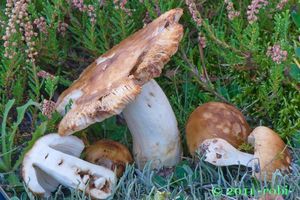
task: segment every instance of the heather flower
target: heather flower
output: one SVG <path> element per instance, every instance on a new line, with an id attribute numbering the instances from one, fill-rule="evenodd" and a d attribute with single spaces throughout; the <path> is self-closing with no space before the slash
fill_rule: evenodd
<path id="1" fill-rule="evenodd" d="M 0 21 L 0 27 L 3 28 L 4 28 L 5 24 L 5 22 L 1 20 Z"/>
<path id="2" fill-rule="evenodd" d="M 193 19 L 197 25 L 197 26 L 201 26 L 202 25 L 202 21 L 203 21 L 199 12 L 197 9 L 195 2 L 192 0 L 186 0 L 185 2 L 189 9 L 189 11 L 191 14 Z"/>
<path id="3" fill-rule="evenodd" d="M 252 0 L 251 5 L 248 6 L 247 14 L 247 18 L 250 24 L 254 23 L 258 19 L 256 15 L 258 14 L 260 9 L 263 7 L 264 7 L 268 5 L 268 1 L 266 0 Z"/>
<path id="4" fill-rule="evenodd" d="M 240 15 L 240 12 L 239 11 L 235 11 L 234 7 L 233 6 L 233 2 L 230 0 L 224 0 L 224 1 L 226 5 L 226 9 L 228 13 L 228 16 L 229 20 L 232 20 Z"/>
<path id="5" fill-rule="evenodd" d="M 6 3 L 5 14 L 8 18 L 8 22 L 5 28 L 5 34 L 2 38 L 4 41 L 4 56 L 10 58 L 8 59 L 12 59 L 16 54 L 15 50 L 14 50 L 17 45 L 17 43 L 11 41 L 12 36 L 16 34 L 21 34 L 22 36 L 22 40 L 25 41 L 27 47 L 26 51 L 28 59 L 27 58 L 28 63 L 30 61 L 35 62 L 34 58 L 37 54 L 34 49 L 34 45 L 35 45 L 34 41 L 32 39 L 33 36 L 36 36 L 36 34 L 33 30 L 33 28 L 29 19 L 27 10 L 29 1 L 31 0 L 15 0 L 17 1 L 8 0 Z"/>
<path id="6" fill-rule="evenodd" d="M 281 49 L 280 45 L 277 45 L 276 43 L 276 45 L 268 47 L 267 54 L 266 52 L 267 56 L 268 56 L 272 58 L 272 60 L 278 64 L 282 63 L 281 62 L 286 60 L 287 58 L 287 51 Z"/>
<path id="7" fill-rule="evenodd" d="M 35 44 L 35 42 L 31 39 L 35 36 L 37 36 L 37 33 L 33 31 L 33 27 L 30 21 L 27 21 L 24 27 L 24 39 L 26 43 L 27 47 L 28 48 L 24 51 L 27 53 L 28 59 L 27 58 L 26 62 L 35 62 L 35 58 L 34 58 L 37 54 L 37 53 L 34 48 Z"/>
<path id="8" fill-rule="evenodd" d="M 44 99 L 41 105 L 42 109 L 42 114 L 46 116 L 50 119 L 51 119 L 52 115 L 52 114 L 55 110 L 55 102 L 51 100 Z"/>
<path id="9" fill-rule="evenodd" d="M 44 33 L 46 34 L 48 33 L 47 28 L 47 24 L 44 17 L 41 17 L 36 19 L 35 18 L 34 23 L 39 30 L 39 31 Z"/>
<path id="10" fill-rule="evenodd" d="M 73 6 L 82 12 L 86 10 L 86 6 L 84 5 L 83 0 L 72 0 L 72 2 Z"/>
<path id="11" fill-rule="evenodd" d="M 85 5 L 83 1 L 84 0 L 72 0 L 72 5 L 80 11 L 84 13 L 87 13 L 88 17 L 89 15 L 90 20 L 93 25 L 96 23 L 96 16 L 95 7 L 92 5 Z"/>
<path id="12" fill-rule="evenodd" d="M 132 14 L 130 9 L 126 8 L 125 7 L 127 3 L 127 0 L 115 0 L 113 1 L 115 5 L 115 6 L 116 9 L 120 9 L 124 11 L 127 15 L 131 16 Z"/>
<path id="13" fill-rule="evenodd" d="M 95 9 L 93 5 L 88 5 L 87 7 L 87 11 L 88 15 L 90 18 L 91 23 L 94 24 L 96 23 L 96 16 Z"/>
<path id="14" fill-rule="evenodd" d="M 282 10 L 284 7 L 288 2 L 288 0 L 282 0 L 277 4 L 276 8 L 279 10 Z"/>
<path id="15" fill-rule="evenodd" d="M 49 78 L 54 79 L 55 76 L 51 74 L 50 73 L 43 70 L 42 70 L 38 72 L 37 75 L 38 77 L 45 78 Z"/>
<path id="16" fill-rule="evenodd" d="M 63 36 L 65 36 L 66 30 L 67 32 L 68 24 L 64 22 L 60 22 L 58 25 L 57 32 L 58 30 L 58 34 L 59 33 Z"/>

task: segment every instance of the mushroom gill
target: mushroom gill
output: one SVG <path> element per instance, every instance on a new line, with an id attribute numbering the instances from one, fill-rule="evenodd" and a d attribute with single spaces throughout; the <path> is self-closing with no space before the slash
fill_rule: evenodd
<path id="1" fill-rule="evenodd" d="M 77 80 L 66 90 L 61 94 L 56 104 L 56 110 L 62 114 L 65 114 L 65 107 L 72 101 L 71 109 L 65 115 L 59 126 L 59 134 L 64 135 L 68 135 L 80 130 L 96 122 L 100 122 L 113 115 L 119 114 L 128 103 L 134 100 L 141 90 L 141 86 L 153 78 L 158 77 L 163 67 L 169 60 L 172 55 L 176 53 L 180 41 L 183 35 L 183 27 L 177 22 L 183 13 L 182 9 L 173 9 L 163 14 L 145 27 L 127 38 L 94 61 L 92 64 L 85 69 Z"/>

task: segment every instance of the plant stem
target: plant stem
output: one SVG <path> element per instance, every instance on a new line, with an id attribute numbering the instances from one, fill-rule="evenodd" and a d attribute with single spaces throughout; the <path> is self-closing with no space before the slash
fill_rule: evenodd
<path id="1" fill-rule="evenodd" d="M 182 57 L 184 61 L 188 64 L 191 70 L 191 71 L 196 79 L 197 83 L 205 90 L 208 92 L 209 92 L 214 95 L 218 98 L 224 102 L 229 103 L 223 96 L 216 91 L 208 84 L 202 81 L 198 74 L 197 73 L 194 69 L 196 69 L 196 68 L 188 59 L 184 51 L 182 49 L 181 51 Z"/>

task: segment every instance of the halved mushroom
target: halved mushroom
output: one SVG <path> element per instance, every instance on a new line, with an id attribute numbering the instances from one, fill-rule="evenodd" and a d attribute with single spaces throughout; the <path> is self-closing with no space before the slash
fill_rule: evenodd
<path id="1" fill-rule="evenodd" d="M 199 150 L 205 154 L 205 161 L 217 166 L 243 165 L 248 167 L 252 167 L 253 171 L 258 179 L 264 179 L 265 175 L 267 180 L 271 180 L 274 172 L 278 169 L 284 172 L 289 171 L 289 167 L 291 163 L 291 158 L 286 145 L 281 139 L 279 135 L 272 130 L 266 127 L 261 126 L 254 129 L 249 138 L 254 147 L 254 154 L 250 154 L 239 151 L 230 144 L 230 143 L 223 139 L 219 138 L 208 139 L 203 142 Z"/>
<path id="2" fill-rule="evenodd" d="M 60 123 L 58 131 L 60 135 L 68 135 L 83 129 L 96 122 L 100 122 L 109 117 L 120 113 L 128 103 L 133 102 L 135 98 L 141 91 L 141 86 L 153 78 L 159 76 L 164 65 L 177 50 L 180 41 L 183 35 L 183 27 L 178 22 L 183 12 L 180 8 L 166 12 L 142 29 L 138 31 L 123 41 L 101 56 L 83 71 L 79 78 L 66 90 L 61 94 L 56 105 L 56 110 L 62 114 L 65 114 L 65 108 L 72 101 L 71 109 L 66 114 Z"/>
<path id="3" fill-rule="evenodd" d="M 177 125 L 177 121 L 175 115 L 167 98 L 160 86 L 153 80 L 144 85 L 141 94 L 137 97 L 135 101 L 128 105 L 123 111 L 124 117 L 132 135 L 133 139 L 133 153 L 136 163 L 140 169 L 143 168 L 147 161 L 152 161 L 152 168 L 158 168 L 163 166 L 170 167 L 175 165 L 180 161 L 182 152 L 180 141 L 179 131 Z"/>
<path id="4" fill-rule="evenodd" d="M 87 147 L 86 152 L 85 150 L 86 157 L 85 159 L 89 162 L 111 169 L 113 171 L 115 171 L 118 177 L 121 177 L 126 167 L 126 165 L 132 163 L 133 161 L 132 157 L 127 147 L 122 144 L 121 143 L 110 140 L 103 139 L 98 141 L 91 145 Z"/>
<path id="5" fill-rule="evenodd" d="M 195 152 L 205 139 L 219 138 L 223 138 L 236 148 L 243 144 L 247 142 L 247 138 L 251 131 L 249 126 L 242 113 L 238 109 L 233 106 L 224 103 L 216 102 L 208 102 L 198 107 L 194 110 L 190 116 L 186 125 L 186 138 L 189 150 L 193 156 Z"/>
<path id="6" fill-rule="evenodd" d="M 84 191 L 96 199 L 104 199 L 111 195 L 112 190 L 116 183 L 117 179 L 114 172 L 104 167 L 87 162 L 78 158 L 84 148 L 83 142 L 79 139 L 73 136 L 62 137 L 57 134 L 49 134 L 37 140 L 31 150 L 25 155 L 22 165 L 22 174 L 24 182 L 31 191 L 36 194 L 47 197 L 56 189 L 59 184 L 72 188 Z"/>

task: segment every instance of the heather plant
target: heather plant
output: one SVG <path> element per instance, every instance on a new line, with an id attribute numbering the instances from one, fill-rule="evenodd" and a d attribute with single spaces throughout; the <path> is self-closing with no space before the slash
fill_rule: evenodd
<path id="1" fill-rule="evenodd" d="M 6 0 L 0 0 L 0 87 L 0 117 L 1 127 L 0 154 L 0 184 L 8 194 L 16 199 L 35 199 L 20 177 L 20 166 L 22 158 L 36 140 L 44 134 L 57 131 L 57 126 L 61 117 L 54 109 L 59 94 L 71 84 L 87 66 L 103 53 L 169 9 L 179 7 L 184 8 L 184 14 L 180 22 L 184 27 L 184 36 L 177 53 L 170 60 L 157 80 L 166 93 L 175 112 L 181 134 L 184 153 L 184 160 L 173 169 L 150 170 L 149 166 L 142 170 L 136 169 L 134 165 L 128 166 L 111 199 L 216 199 L 212 192 L 213 187 L 219 186 L 225 191 L 229 187 L 258 188 L 289 185 L 291 192 L 283 197 L 287 199 L 295 199 L 300 196 L 299 183 L 300 109 L 300 4 L 296 1 L 278 0 L 274 1 L 260 0 L 237 1 L 233 0 L 202 1 L 194 0 L 72 0 Z M 209 101 L 220 101 L 232 104 L 239 108 L 253 128 L 259 125 L 267 126 L 277 131 L 290 148 L 293 156 L 292 175 L 274 174 L 272 182 L 258 181 L 251 177 L 251 172 L 240 166 L 221 168 L 205 163 L 201 157 L 197 160 L 192 160 L 187 150 L 185 139 L 185 125 L 189 115 L 197 106 Z M 116 116 L 91 126 L 75 135 L 91 143 L 99 138 L 107 138 L 121 142 L 132 149 L 131 137 L 120 116 Z M 83 193 L 61 187 L 53 194 L 52 199 L 89 199 Z M 224 199 L 247 199 L 247 195 L 234 196 L 222 195 Z"/>

